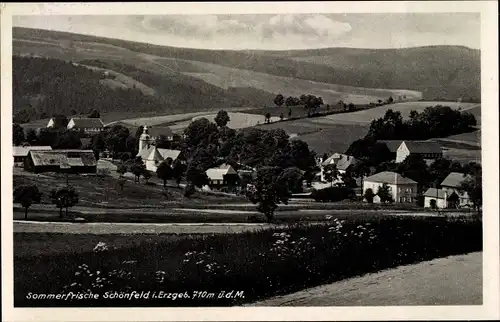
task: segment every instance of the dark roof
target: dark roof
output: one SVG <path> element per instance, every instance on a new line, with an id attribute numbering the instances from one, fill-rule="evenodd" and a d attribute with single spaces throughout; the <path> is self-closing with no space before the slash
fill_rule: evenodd
<path id="1" fill-rule="evenodd" d="M 173 135 L 173 134 L 172 130 L 168 127 L 159 127 L 151 126 L 153 127 L 148 127 L 148 134 L 152 137 L 158 137 L 162 135 L 163 135 L 167 137 L 172 137 Z"/>
<path id="2" fill-rule="evenodd" d="M 429 141 L 403 141 L 410 152 L 411 153 L 415 153 L 419 154 L 424 153 L 442 153 L 442 151 L 441 147 L 438 143 Z"/>
<path id="3" fill-rule="evenodd" d="M 449 201 L 452 196 L 457 197 L 458 195 L 454 192 L 448 193 L 444 190 L 443 189 L 429 188 L 424 194 L 425 197 L 429 197 L 439 199 L 445 199 L 445 198 Z"/>
<path id="4" fill-rule="evenodd" d="M 395 153 L 397 152 L 397 150 L 403 141 L 401 140 L 380 140 L 376 142 L 378 143 L 386 145 L 390 152 Z"/>
<path id="5" fill-rule="evenodd" d="M 455 172 L 451 172 L 443 181 L 440 186 L 447 187 L 451 187 L 456 188 L 460 187 L 461 183 L 467 178 L 470 178 L 470 176 L 465 176 L 464 174 Z"/>
<path id="6" fill-rule="evenodd" d="M 29 151 L 34 150 L 52 150 L 52 147 L 50 146 L 14 146 L 13 149 L 13 156 L 18 157 L 22 156 L 24 157 L 28 155 Z"/>
<path id="7" fill-rule="evenodd" d="M 74 128 L 100 128 L 104 127 L 104 125 L 101 120 L 100 118 L 72 118 L 72 119 L 75 124 Z"/>
<path id="8" fill-rule="evenodd" d="M 31 150 L 29 154 L 35 166 L 57 166 L 66 165 L 71 167 L 84 166 L 96 166 L 97 164 L 94 154 L 92 150 L 59 150 L 41 151 L 37 151 Z"/>
<path id="9" fill-rule="evenodd" d="M 400 174 L 395 172 L 385 171 L 384 171 L 365 178 L 364 181 L 392 184 L 417 184 L 417 182 L 411 179 L 404 177 Z"/>

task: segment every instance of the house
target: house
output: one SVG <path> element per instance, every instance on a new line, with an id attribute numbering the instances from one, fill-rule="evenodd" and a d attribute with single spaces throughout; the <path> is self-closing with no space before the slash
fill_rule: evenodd
<path id="1" fill-rule="evenodd" d="M 97 162 L 92 150 L 54 150 L 44 151 L 30 150 L 26 159 L 25 158 L 24 166 L 25 170 L 36 173 L 47 172 L 59 172 L 82 173 L 96 173 L 97 167 Z"/>
<path id="2" fill-rule="evenodd" d="M 457 208 L 458 206 L 459 196 L 454 192 L 449 193 L 448 191 L 443 189 L 429 188 L 424 194 L 424 208 L 434 208 L 433 204 L 435 201 L 435 207 L 440 209 L 451 208 Z"/>
<path id="3" fill-rule="evenodd" d="M 231 165 L 223 164 L 218 167 L 211 168 L 206 170 L 206 174 L 209 180 L 209 184 L 208 185 L 210 189 L 217 189 L 226 188 L 229 190 L 235 190 L 240 178 L 238 173 Z"/>
<path id="4" fill-rule="evenodd" d="M 373 193 L 377 194 L 378 189 L 384 184 L 387 184 L 394 200 L 394 202 L 403 203 L 412 203 L 416 201 L 417 189 L 418 183 L 397 173 L 388 171 L 384 171 L 365 178 L 363 182 L 363 195 L 365 194 L 367 189 L 372 189 Z M 374 202 L 380 202 L 380 198 L 374 198 Z"/>
<path id="5" fill-rule="evenodd" d="M 13 153 L 14 165 L 18 166 L 22 166 L 23 165 L 25 160 L 28 155 L 29 151 L 33 150 L 34 151 L 45 151 L 52 150 L 52 146 L 14 146 L 13 149 Z"/>
<path id="6" fill-rule="evenodd" d="M 403 141 L 397 150 L 396 163 L 400 163 L 404 161 L 409 155 L 419 155 L 427 162 L 431 162 L 435 160 L 443 157 L 443 152 L 440 145 L 438 143 L 429 141 Z"/>
<path id="7" fill-rule="evenodd" d="M 326 182 L 324 168 L 329 165 L 335 165 L 340 175 L 344 174 L 349 166 L 356 164 L 359 161 L 352 156 L 347 155 L 338 153 L 334 153 L 334 154 L 325 160 L 320 160 L 320 179 L 322 182 Z M 339 178 L 333 183 L 340 183 L 343 181 Z"/>
<path id="8" fill-rule="evenodd" d="M 466 191 L 460 191 L 460 187 L 462 182 L 467 179 L 472 177 L 464 174 L 455 172 L 451 172 L 440 184 L 441 188 L 445 191 L 450 195 L 455 192 L 459 197 L 458 206 L 463 206 L 470 205 L 471 203 L 470 199 Z"/>
<path id="9" fill-rule="evenodd" d="M 89 135 L 96 134 L 104 130 L 104 125 L 100 118 L 72 118 L 68 123 L 67 127 L 68 129 L 77 130 Z"/>
<path id="10" fill-rule="evenodd" d="M 165 126 L 163 127 L 158 126 L 154 126 L 152 127 L 148 127 L 148 134 L 150 135 L 150 139 L 153 141 L 157 142 L 162 136 L 166 138 L 166 140 L 170 141 L 174 141 L 175 134 L 174 136 L 174 134 L 170 128 Z"/>
<path id="11" fill-rule="evenodd" d="M 161 162 L 170 158 L 175 161 L 182 158 L 182 154 L 180 150 L 176 150 L 168 149 L 158 148 L 154 145 L 154 141 L 149 134 L 149 128 L 146 126 L 144 126 L 143 131 L 139 139 L 139 147 L 137 157 L 141 157 L 141 158 L 145 164 L 147 170 L 151 171 L 156 172 L 157 168 Z"/>

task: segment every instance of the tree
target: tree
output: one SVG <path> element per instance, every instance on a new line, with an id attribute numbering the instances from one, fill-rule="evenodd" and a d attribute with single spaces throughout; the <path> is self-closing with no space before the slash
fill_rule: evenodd
<path id="1" fill-rule="evenodd" d="M 12 131 L 13 137 L 13 143 L 15 146 L 19 146 L 20 145 L 25 141 L 25 137 L 24 130 L 19 124 L 15 123 L 13 123 L 13 127 Z"/>
<path id="2" fill-rule="evenodd" d="M 382 203 L 392 202 L 394 201 L 389 187 L 385 182 L 383 185 L 378 187 L 377 195 Z"/>
<path id="3" fill-rule="evenodd" d="M 428 167 L 424 159 L 420 155 L 416 154 L 410 154 L 404 161 L 398 164 L 396 171 L 405 177 L 409 178 L 418 182 L 423 186 L 427 186 L 429 182 L 430 175 Z"/>
<path id="4" fill-rule="evenodd" d="M 279 203 L 287 204 L 290 194 L 288 187 L 287 177 L 283 176 L 282 168 L 277 167 L 262 167 L 257 170 L 257 174 L 254 186 L 247 190 L 247 197 L 252 203 L 257 204 L 257 210 L 265 215 L 269 223 L 273 221 L 274 213 Z"/>
<path id="5" fill-rule="evenodd" d="M 291 118 L 292 114 L 292 109 L 290 108 L 288 112 L 288 118 Z"/>
<path id="6" fill-rule="evenodd" d="M 139 157 L 135 159 L 133 164 L 130 169 L 130 173 L 131 171 L 134 175 L 134 182 L 139 182 L 140 177 L 146 170 L 146 168 L 141 158 Z"/>
<path id="7" fill-rule="evenodd" d="M 27 132 L 26 137 L 26 141 L 31 145 L 37 145 L 38 143 L 38 137 L 35 130 L 33 129 L 29 129 Z"/>
<path id="8" fill-rule="evenodd" d="M 167 180 L 169 180 L 173 178 L 174 174 L 174 172 L 172 168 L 172 159 L 168 157 L 169 161 L 166 160 L 161 163 L 158 167 L 156 172 L 159 179 L 163 180 L 163 186 L 166 187 Z"/>
<path id="9" fill-rule="evenodd" d="M 196 187 L 200 188 L 209 183 L 209 180 L 205 172 L 206 170 L 199 164 L 194 161 L 189 164 L 186 171 L 186 179 L 188 183 Z"/>
<path id="10" fill-rule="evenodd" d="M 100 118 L 100 114 L 98 110 L 94 109 L 88 116 L 88 118 Z"/>
<path id="11" fill-rule="evenodd" d="M 79 201 L 78 194 L 73 187 L 65 187 L 58 190 L 54 189 L 51 191 L 51 195 L 52 203 L 56 205 L 56 207 L 60 209 L 60 217 L 62 218 L 63 214 L 61 209 L 66 208 L 66 217 L 68 214 L 68 208 L 75 206 Z"/>
<path id="12" fill-rule="evenodd" d="M 473 205 L 479 214 L 482 206 L 482 171 L 480 165 L 475 165 L 477 166 L 472 168 L 465 173 L 464 179 L 461 183 L 460 188 L 459 186 L 459 191 L 466 192 Z"/>
<path id="13" fill-rule="evenodd" d="M 62 128 L 66 128 L 69 121 L 65 115 L 59 114 L 57 114 L 53 116 L 53 120 L 54 122 L 53 127 L 57 129 Z"/>
<path id="14" fill-rule="evenodd" d="M 271 115 L 270 113 L 266 113 L 265 116 L 265 121 L 266 123 L 270 123 Z"/>
<path id="15" fill-rule="evenodd" d="M 284 114 L 282 113 L 280 113 L 280 117 L 279 115 L 281 121 L 283 121 L 284 117 Z"/>
<path id="16" fill-rule="evenodd" d="M 284 104 L 285 100 L 283 95 L 281 94 L 279 94 L 275 97 L 274 101 L 275 105 L 278 105 L 276 106 L 280 107 Z"/>
<path id="17" fill-rule="evenodd" d="M 285 104 L 287 107 L 300 105 L 301 104 L 301 100 L 299 98 L 290 96 L 285 100 Z"/>
<path id="18" fill-rule="evenodd" d="M 192 184 L 187 184 L 184 190 L 184 196 L 188 198 L 194 194 L 196 190 L 194 185 Z"/>
<path id="19" fill-rule="evenodd" d="M 370 188 L 366 189 L 366 190 L 364 194 L 364 196 L 367 202 L 371 204 L 372 202 L 373 204 L 373 200 L 375 195 L 372 189 Z"/>
<path id="20" fill-rule="evenodd" d="M 22 185 L 15 189 L 13 193 L 13 199 L 15 203 L 20 203 L 25 210 L 25 220 L 27 220 L 28 212 L 29 207 L 34 203 L 39 203 L 41 200 L 41 194 L 38 189 L 37 185 Z"/>
<path id="21" fill-rule="evenodd" d="M 122 163 L 118 165 L 117 168 L 116 172 L 119 174 L 120 178 L 123 177 L 123 176 L 127 171 L 128 170 L 126 165 Z"/>
<path id="22" fill-rule="evenodd" d="M 144 172 L 143 170 L 142 176 L 144 177 L 146 184 L 147 184 L 149 180 L 152 176 L 152 175 L 149 171 L 145 170 Z"/>
<path id="23" fill-rule="evenodd" d="M 390 104 L 394 102 L 394 100 L 392 96 L 391 95 L 388 99 L 388 103 Z"/>
<path id="24" fill-rule="evenodd" d="M 173 161 L 172 171 L 173 171 L 172 175 L 175 180 L 177 184 L 178 185 L 179 185 L 185 172 L 186 172 L 186 165 L 181 162 L 177 160 L 176 159 L 174 163 Z"/>
<path id="25" fill-rule="evenodd" d="M 115 125 L 109 129 L 105 135 L 104 139 L 106 148 L 113 153 L 113 156 L 119 152 L 127 152 L 127 140 L 130 134 L 128 129 L 124 126 L 120 125 Z"/>
<path id="26" fill-rule="evenodd" d="M 214 120 L 218 127 L 223 127 L 227 126 L 227 125 L 230 120 L 230 118 L 226 110 L 220 110 L 217 114 Z"/>
<path id="27" fill-rule="evenodd" d="M 331 183 L 331 186 L 333 186 L 333 182 L 339 179 L 340 173 L 337 168 L 335 164 L 329 164 L 325 166 L 324 166 L 323 170 L 324 176 L 326 181 Z"/>

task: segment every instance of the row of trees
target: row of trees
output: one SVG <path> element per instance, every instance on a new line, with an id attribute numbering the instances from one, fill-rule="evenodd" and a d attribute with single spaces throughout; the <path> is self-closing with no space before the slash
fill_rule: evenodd
<path id="1" fill-rule="evenodd" d="M 68 214 L 68 209 L 79 203 L 79 197 L 77 191 L 72 187 L 71 186 L 51 190 L 48 196 L 53 204 L 60 210 L 60 217 L 63 218 L 63 209 L 66 208 L 66 217 Z M 13 195 L 13 199 L 15 203 L 20 203 L 25 210 L 25 220 L 28 216 L 28 211 L 31 206 L 36 203 L 40 203 L 43 195 L 36 185 L 21 185 L 14 190 Z"/>

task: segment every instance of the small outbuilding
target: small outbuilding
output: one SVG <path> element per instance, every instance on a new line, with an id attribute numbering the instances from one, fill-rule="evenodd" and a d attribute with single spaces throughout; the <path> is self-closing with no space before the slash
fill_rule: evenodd
<path id="1" fill-rule="evenodd" d="M 97 162 L 93 150 L 62 150 L 40 151 L 30 150 L 24 164 L 25 170 L 36 173 L 50 172 L 75 173 L 96 173 L 97 169 Z"/>

